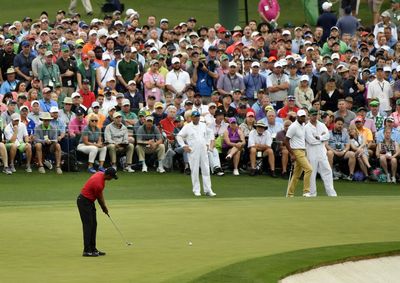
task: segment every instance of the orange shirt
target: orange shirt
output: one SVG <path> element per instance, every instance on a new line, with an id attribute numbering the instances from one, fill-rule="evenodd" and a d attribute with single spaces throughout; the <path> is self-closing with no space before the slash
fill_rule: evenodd
<path id="1" fill-rule="evenodd" d="M 82 52 L 83 54 L 87 54 L 88 52 L 93 50 L 96 46 L 96 45 L 89 42 L 87 42 L 83 47 Z"/>

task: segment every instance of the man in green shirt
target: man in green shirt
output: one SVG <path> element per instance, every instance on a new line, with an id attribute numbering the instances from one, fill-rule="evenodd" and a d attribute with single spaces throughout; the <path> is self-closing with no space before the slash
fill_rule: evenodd
<path id="1" fill-rule="evenodd" d="M 124 122 L 128 130 L 128 137 L 129 143 L 134 143 L 134 125 L 138 122 L 138 118 L 136 114 L 135 113 L 130 111 L 130 103 L 129 99 L 124 99 L 122 102 L 122 106 L 120 111 L 119 112 L 122 116 Z"/>
<path id="2" fill-rule="evenodd" d="M 118 63 L 116 73 L 119 83 L 117 87 L 117 90 L 121 92 L 126 92 L 128 88 L 128 82 L 131 80 L 135 80 L 136 82 L 140 74 L 139 67 L 138 63 L 134 60 L 130 59 L 132 58 L 132 52 L 136 52 L 136 48 L 127 46 L 124 50 L 124 58 Z"/>
<path id="3" fill-rule="evenodd" d="M 45 63 L 41 66 L 39 68 L 39 78 L 41 82 L 41 90 L 45 87 L 55 88 L 56 84 L 61 84 L 61 78 L 60 71 L 58 65 L 53 63 L 52 59 L 53 55 L 52 51 L 46 51 L 45 54 Z"/>

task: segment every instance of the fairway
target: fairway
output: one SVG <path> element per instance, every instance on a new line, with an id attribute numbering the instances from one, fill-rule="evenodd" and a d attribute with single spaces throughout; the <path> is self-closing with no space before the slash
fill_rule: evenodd
<path id="1" fill-rule="evenodd" d="M 221 273 L 213 271 L 235 263 L 266 256 L 304 249 L 358 243 L 390 242 L 399 240 L 400 196 L 398 185 L 341 182 L 335 183 L 339 198 L 320 197 L 311 199 L 299 197 L 288 199 L 283 197 L 287 183 L 283 180 L 261 176 L 254 178 L 248 176 L 213 178 L 213 187 L 218 197 L 195 199 L 191 193 L 189 176 L 172 173 L 164 175 L 149 173 L 120 174 L 120 180 L 109 182 L 104 193 L 112 216 L 128 240 L 133 242 L 133 246 L 127 247 L 105 215 L 98 208 L 98 248 L 107 252 L 107 256 L 99 258 L 81 258 L 82 246 L 81 224 L 75 202 L 81 186 L 89 175 L 84 173 L 57 176 L 51 173 L 44 176 L 35 173 L 31 175 L 18 174 L 0 177 L 0 230 L 1 254 L 0 265 L 2 282 L 87 282 L 88 275 L 93 282 L 256 282 L 245 278 L 236 281 L 232 278 L 221 280 Z M 196 279 L 209 273 L 206 280 Z M 270 282 L 264 276 L 262 282 Z M 298 187 L 297 195 L 302 194 Z M 325 194 L 319 190 L 320 196 Z"/>

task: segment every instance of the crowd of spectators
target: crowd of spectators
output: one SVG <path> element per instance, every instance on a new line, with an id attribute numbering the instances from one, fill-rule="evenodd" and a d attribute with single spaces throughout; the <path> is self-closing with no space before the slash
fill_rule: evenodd
<path id="1" fill-rule="evenodd" d="M 13 174 L 19 161 L 30 173 L 34 164 L 41 174 L 54 167 L 57 173 L 62 174 L 63 156 L 74 154 L 87 156 L 88 172 L 104 171 L 104 162 L 127 172 L 148 171 L 149 165 L 162 174 L 176 166 L 186 173 L 190 172 L 187 155 L 176 141 L 175 137 L 184 124 L 190 122 L 192 111 L 197 111 L 209 130 L 209 156 L 211 173 L 224 176 L 224 169 L 231 168 L 235 176 L 246 170 L 252 175 L 268 168 L 270 175 L 287 177 L 290 166 L 290 155 L 282 143 L 287 129 L 296 118 L 296 112 L 301 109 L 308 111 L 313 108 L 330 131 L 330 137 L 325 146 L 335 179 L 342 177 L 351 180 L 359 169 L 365 177 L 374 178 L 373 169 L 381 166 L 387 182 L 396 182 L 400 135 L 400 44 L 398 40 L 400 0 L 391 0 L 392 8 L 380 14 L 380 21 L 374 26 L 363 26 L 357 21 L 350 26 L 351 8 L 345 8 L 344 16 L 334 21 L 323 20 L 334 16 L 329 1 L 322 4 L 323 12 L 315 29 L 307 24 L 272 28 L 268 23 L 251 20 L 246 26 L 225 27 L 218 23 L 211 27 L 199 26 L 195 18 L 191 17 L 175 26 L 170 26 L 169 19 L 151 16 L 144 20 L 136 10 L 128 9 L 123 15 L 119 11 L 85 23 L 77 13 L 68 17 L 62 9 L 53 17 L 44 11 L 36 21 L 27 16 L 21 21 L 2 24 L 0 35 L 0 154 L 5 174 Z"/>

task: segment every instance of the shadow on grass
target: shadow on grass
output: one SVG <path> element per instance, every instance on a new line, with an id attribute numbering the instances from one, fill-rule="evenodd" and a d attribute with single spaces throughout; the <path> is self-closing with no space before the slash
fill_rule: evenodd
<path id="1" fill-rule="evenodd" d="M 241 283 L 260 282 L 273 283 L 277 282 L 281 279 L 293 274 L 306 271 L 318 267 L 348 261 L 396 255 L 400 254 L 400 242 L 380 242 L 378 243 L 368 243 L 345 245 L 333 246 L 300 250 L 256 258 L 240 262 L 224 267 L 203 275 L 189 282 L 192 283 L 234 283 L 236 282 Z"/>

